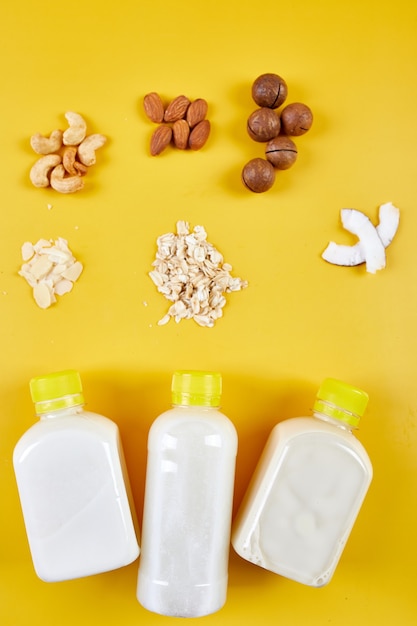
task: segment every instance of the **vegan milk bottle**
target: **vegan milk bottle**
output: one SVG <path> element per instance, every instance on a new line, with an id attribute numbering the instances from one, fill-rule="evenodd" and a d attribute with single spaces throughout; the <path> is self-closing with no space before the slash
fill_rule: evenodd
<path id="1" fill-rule="evenodd" d="M 234 522 L 232 530 L 232 546 L 241 557 L 271 571 L 304 584 L 316 587 L 323 586 L 330 581 L 362 504 L 372 478 L 372 467 L 365 449 L 352 432 L 358 425 L 367 405 L 368 397 L 365 392 L 335 379 L 326 379 L 320 388 L 314 406 L 313 416 L 288 419 L 277 424 L 270 435 Z"/>
<path id="2" fill-rule="evenodd" d="M 213 613 L 222 607 L 226 599 L 233 491 L 237 445 L 237 433 L 231 421 L 219 410 L 221 394 L 221 377 L 219 373 L 196 371 L 181 371 L 174 373 L 172 381 L 172 408 L 157 418 L 151 427 L 148 439 L 148 452 L 140 560 L 137 593 L 138 601 L 147 609 L 159 614 L 182 617 L 196 617 Z"/>
<path id="3" fill-rule="evenodd" d="M 117 424 L 107 418 L 84 410 L 84 401 L 79 373 L 71 369 L 31 379 L 30 388 L 36 412 L 40 419 L 21 438 L 15 447 L 13 459 L 19 494 L 30 548 L 35 569 L 40 578 L 48 582 L 59 581 L 92 575 L 124 566 L 135 560 L 140 553 L 135 531 L 135 517 Z"/>

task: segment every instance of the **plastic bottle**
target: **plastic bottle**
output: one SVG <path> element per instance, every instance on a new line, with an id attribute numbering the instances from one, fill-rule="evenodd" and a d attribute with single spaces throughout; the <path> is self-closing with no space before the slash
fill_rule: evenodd
<path id="1" fill-rule="evenodd" d="M 137 593 L 138 600 L 147 610 L 168 616 L 195 617 L 206 615 L 219 610 L 226 601 L 234 478 L 237 449 L 237 433 L 231 421 L 219 411 L 221 392 L 221 376 L 217 373 L 194 371 L 179 371 L 172 376 L 172 408 L 157 418 L 151 427 L 148 439 L 148 453 L 141 546 L 142 550 L 139 569 Z"/>
<path id="2" fill-rule="evenodd" d="M 365 449 L 351 431 L 357 427 L 369 399 L 365 392 L 334 379 L 326 379 L 320 388 L 314 406 L 313 417 L 301 417 L 284 420 L 273 428 L 238 512 L 232 528 L 232 544 L 237 553 L 245 559 L 273 572 L 307 585 L 318 587 L 328 583 L 334 572 L 372 479 L 372 467 Z"/>
<path id="3" fill-rule="evenodd" d="M 77 371 L 67 370 L 31 379 L 30 388 L 36 412 L 40 419 L 21 438 L 15 447 L 13 461 L 29 544 L 36 573 L 45 582 L 61 581 L 100 573 L 127 565 L 139 556 L 139 548 L 135 530 L 136 520 L 117 425 L 108 418 L 83 410 L 84 401 L 80 377 Z"/>

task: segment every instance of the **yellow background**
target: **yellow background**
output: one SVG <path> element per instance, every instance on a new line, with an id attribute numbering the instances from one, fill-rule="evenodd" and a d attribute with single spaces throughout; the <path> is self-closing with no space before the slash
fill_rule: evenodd
<path id="1" fill-rule="evenodd" d="M 202 620 L 208 624 L 277 624 L 286 625 L 417 624 L 415 582 L 417 506 L 416 284 L 417 4 L 406 0 L 264 2 L 119 0 L 113 3 L 3 0 L 0 10 L 1 145 L 0 326 L 1 339 L 0 430 L 0 623 L 6 626 L 126 626 L 169 623 L 169 619 L 146 612 L 135 599 L 137 562 L 121 570 L 71 582 L 47 584 L 37 579 L 32 568 L 12 468 L 12 450 L 20 435 L 35 422 L 28 386 L 30 377 L 68 367 L 81 371 L 89 409 L 111 417 L 120 425 L 139 518 L 142 508 L 147 433 L 152 420 L 169 406 L 171 373 L 178 368 L 215 369 L 223 374 L 223 408 L 239 432 L 235 511 L 272 425 L 283 418 L 309 414 L 319 383 L 329 375 L 366 389 L 371 401 L 358 433 L 374 464 L 374 481 L 332 582 L 322 590 L 309 589 L 248 564 L 231 551 L 228 602 L 220 612 Z M 223 317 L 212 330 L 199 327 L 192 321 L 156 325 L 169 306 L 147 275 L 156 251 L 156 236 L 173 230 L 178 219 L 205 226 L 210 240 L 233 266 L 233 274 L 249 281 L 247 290 L 229 295 Z M 300 153 L 294 168 L 278 175 L 272 191 L 257 195 L 243 188 L 239 174 L 247 160 L 263 154 L 263 147 L 248 138 L 245 121 L 255 107 L 250 94 L 252 81 L 264 71 L 283 75 L 289 86 L 288 102 L 301 100 L 311 107 L 316 118 L 310 132 L 296 140 Z M 109 139 L 87 179 L 86 189 L 70 197 L 32 187 L 27 176 L 35 157 L 28 143 L 32 134 L 66 126 L 64 112 L 71 110 L 84 114 L 91 132 L 103 132 Z M 167 100 L 181 94 L 208 99 L 212 134 L 203 151 L 193 153 L 170 149 L 158 158 L 149 157 L 149 139 L 154 126 L 143 116 L 142 99 L 148 91 L 157 91 Z M 330 240 L 351 244 L 355 240 L 340 225 L 340 208 L 349 207 L 364 211 L 376 225 L 379 205 L 390 200 L 402 210 L 399 230 L 387 253 L 387 268 L 373 276 L 363 267 L 345 268 L 326 264 L 319 256 Z M 25 281 L 18 274 L 22 242 L 63 236 L 86 268 L 73 290 L 47 311 L 38 308 Z"/>

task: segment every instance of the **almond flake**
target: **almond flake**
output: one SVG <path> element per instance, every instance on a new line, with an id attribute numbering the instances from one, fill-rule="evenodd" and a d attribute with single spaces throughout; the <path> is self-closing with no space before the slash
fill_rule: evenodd
<path id="1" fill-rule="evenodd" d="M 57 246 L 53 246 L 50 250 L 45 251 L 48 256 L 48 259 L 54 263 L 58 264 L 65 264 L 71 262 L 72 258 L 71 254 L 63 250 L 60 250 Z"/>
<path id="2" fill-rule="evenodd" d="M 59 280 L 54 286 L 55 294 L 61 296 L 71 291 L 73 287 L 73 282 L 64 278 L 64 279 Z"/>
<path id="3" fill-rule="evenodd" d="M 36 280 L 38 280 L 45 277 L 53 267 L 53 263 L 48 260 L 47 256 L 39 256 L 34 262 L 31 266 L 31 272 Z"/>
<path id="4" fill-rule="evenodd" d="M 71 281 L 74 282 L 78 279 L 81 274 L 83 270 L 83 268 L 82 264 L 78 261 L 71 265 L 62 273 L 62 277 Z"/>
<path id="5" fill-rule="evenodd" d="M 25 242 L 22 246 L 22 257 L 23 261 L 27 261 L 32 258 L 35 252 L 33 245 L 29 242 Z"/>
<path id="6" fill-rule="evenodd" d="M 50 241 L 45 239 L 41 239 L 33 246 L 36 253 L 38 253 L 42 248 L 47 247 L 51 247 L 51 245 L 52 245 Z"/>
<path id="7" fill-rule="evenodd" d="M 50 289 L 45 283 L 40 282 L 36 284 L 33 290 L 33 295 L 35 300 L 39 307 L 44 309 L 49 307 L 52 303 L 52 297 Z"/>

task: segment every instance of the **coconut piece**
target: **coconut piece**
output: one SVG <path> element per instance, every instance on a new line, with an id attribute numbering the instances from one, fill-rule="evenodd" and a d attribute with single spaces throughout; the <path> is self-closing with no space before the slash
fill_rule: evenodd
<path id="1" fill-rule="evenodd" d="M 332 241 L 328 245 L 322 254 L 322 258 L 326 261 L 332 264 L 342 266 L 354 266 L 359 265 L 365 262 L 364 254 L 364 250 L 360 247 L 359 242 L 352 246 L 338 244 Z"/>
<path id="2" fill-rule="evenodd" d="M 391 243 L 397 231 L 399 225 L 400 213 L 399 209 L 390 202 L 380 206 L 379 211 L 379 218 L 380 222 L 376 229 L 383 244 L 386 248 Z"/>
<path id="3" fill-rule="evenodd" d="M 353 219 L 354 223 L 358 219 L 357 215 L 358 211 L 350 209 L 342 209 L 342 223 L 344 215 L 345 220 L 344 227 L 351 232 L 359 236 L 360 241 L 354 245 L 350 246 L 337 244 L 334 242 L 330 242 L 322 254 L 323 259 L 333 264 L 344 266 L 352 266 L 361 264 L 367 261 L 366 254 L 369 249 L 364 245 L 362 228 L 361 229 L 362 234 L 360 235 L 349 228 L 349 216 L 352 220 L 352 214 L 345 212 L 355 211 Z M 374 229 L 379 238 L 381 243 L 384 248 L 388 246 L 392 241 L 398 229 L 400 212 L 399 209 L 390 202 L 380 206 L 379 211 L 379 216 L 380 222 L 375 229 L 368 218 L 364 216 L 365 220 L 359 218 L 366 230 L 365 238 Z M 367 265 L 367 271 L 374 273 L 377 270 L 385 266 L 385 261 L 382 257 L 381 245 L 377 244 L 375 249 L 379 260 L 371 260 Z M 371 239 L 375 243 L 374 234 Z"/>
<path id="4" fill-rule="evenodd" d="M 368 217 L 363 213 L 355 209 L 342 209 L 341 214 L 342 223 L 344 228 L 359 238 L 359 245 L 363 250 L 367 271 L 373 273 L 385 267 L 386 261 L 385 248 L 375 228 Z"/>

